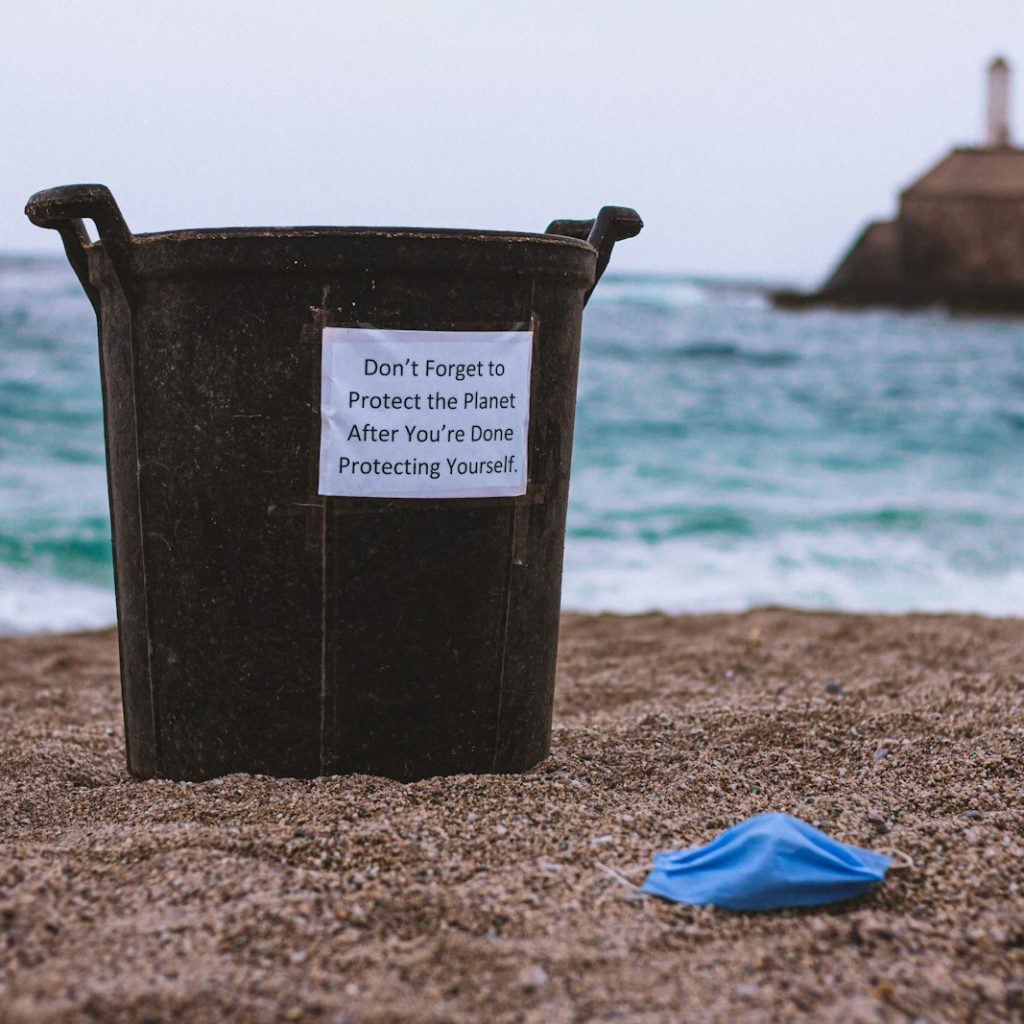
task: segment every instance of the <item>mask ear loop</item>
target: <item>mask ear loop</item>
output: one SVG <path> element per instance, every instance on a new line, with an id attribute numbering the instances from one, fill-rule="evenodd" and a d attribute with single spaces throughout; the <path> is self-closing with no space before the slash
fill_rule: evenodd
<path id="1" fill-rule="evenodd" d="M 640 891 L 640 887 L 632 881 L 620 871 L 602 862 L 595 862 L 600 869 L 611 878 L 620 883 L 635 891 Z"/>
<path id="2" fill-rule="evenodd" d="M 912 870 L 916 868 L 916 864 L 909 854 L 895 848 L 885 850 L 880 850 L 879 852 L 895 857 L 902 858 L 904 862 L 890 865 L 888 872 L 898 872 Z"/>

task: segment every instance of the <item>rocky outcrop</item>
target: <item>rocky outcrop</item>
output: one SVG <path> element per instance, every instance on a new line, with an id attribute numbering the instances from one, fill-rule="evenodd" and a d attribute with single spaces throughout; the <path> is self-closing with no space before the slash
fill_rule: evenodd
<path id="1" fill-rule="evenodd" d="M 842 306 L 888 305 L 902 307 L 937 305 L 968 311 L 1024 311 L 1024 149 L 1004 146 L 956 149 L 901 193 L 898 217 L 869 224 L 823 286 L 816 293 L 776 292 L 773 297 L 776 305 L 789 308 L 823 304 Z"/>

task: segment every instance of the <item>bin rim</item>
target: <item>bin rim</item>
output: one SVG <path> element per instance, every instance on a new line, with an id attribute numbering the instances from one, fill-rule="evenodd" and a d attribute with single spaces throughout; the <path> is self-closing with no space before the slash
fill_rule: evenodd
<path id="1" fill-rule="evenodd" d="M 490 229 L 436 228 L 431 227 L 302 225 L 298 226 L 283 226 L 211 227 L 178 229 L 133 233 L 131 239 L 138 242 L 185 241 L 195 238 L 235 240 L 261 238 L 292 238 L 347 237 L 385 239 L 389 238 L 422 240 L 437 239 L 472 241 L 476 240 L 510 243 L 539 243 L 546 246 L 561 246 L 595 253 L 596 249 L 585 240 L 566 235 L 535 232 L 520 232 Z"/>
<path id="2" fill-rule="evenodd" d="M 288 273 L 357 271 L 361 272 L 462 273 L 472 275 L 526 275 L 546 277 L 593 286 L 599 253 L 589 242 L 568 236 L 479 230 L 360 227 L 260 227 L 254 228 L 205 228 L 133 234 L 126 239 L 117 276 L 129 288 L 133 280 L 193 276 L 198 273 Z M 85 247 L 90 256 L 102 258 L 108 240 L 102 239 Z"/>

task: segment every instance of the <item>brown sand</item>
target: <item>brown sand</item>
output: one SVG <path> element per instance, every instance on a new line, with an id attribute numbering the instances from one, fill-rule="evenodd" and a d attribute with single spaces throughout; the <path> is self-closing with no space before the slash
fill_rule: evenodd
<path id="1" fill-rule="evenodd" d="M 552 756 L 527 776 L 436 779 L 410 785 L 364 777 L 301 781 L 234 776 L 202 784 L 131 781 L 124 772 L 114 633 L 0 640 L 0 1018 L 6 1021 L 607 1021 L 1011 1021 L 1024 1019 L 1024 621 L 949 616 L 887 618 L 761 610 L 740 616 L 565 617 Z M 771 808 L 795 813 L 843 840 L 895 852 L 905 867 L 863 901 L 831 909 L 751 915 L 680 906 L 641 896 L 613 873 L 641 882 L 654 849 L 701 843 L 739 819 Z"/>

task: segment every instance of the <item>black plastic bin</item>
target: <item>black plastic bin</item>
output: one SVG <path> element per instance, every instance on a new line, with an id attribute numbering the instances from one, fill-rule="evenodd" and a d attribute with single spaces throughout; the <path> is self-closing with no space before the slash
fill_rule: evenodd
<path id="1" fill-rule="evenodd" d="M 108 188 L 76 184 L 35 194 L 25 210 L 33 223 L 56 229 L 98 317 L 128 765 L 135 776 L 201 779 L 242 770 L 290 777 L 365 771 L 407 780 L 437 774 L 526 770 L 549 750 L 564 535 L 582 309 L 616 241 L 636 234 L 643 225 L 633 210 L 605 207 L 594 221 L 556 221 L 546 234 L 380 228 L 245 228 L 131 234 Z M 518 339 L 530 404 L 520 448 L 525 468 L 498 446 L 465 451 L 497 455 L 464 463 L 496 473 L 515 463 L 524 493 L 437 497 L 429 488 L 413 497 L 321 494 L 327 414 L 320 406 L 326 339 L 421 339 L 443 351 L 478 335 Z M 393 487 L 379 458 L 367 486 Z M 368 401 L 341 380 L 339 402 Z M 331 349 L 350 362 L 366 348 Z M 93 220 L 100 239 L 91 243 L 82 220 Z M 359 445 L 359 424 L 340 444 Z"/>

